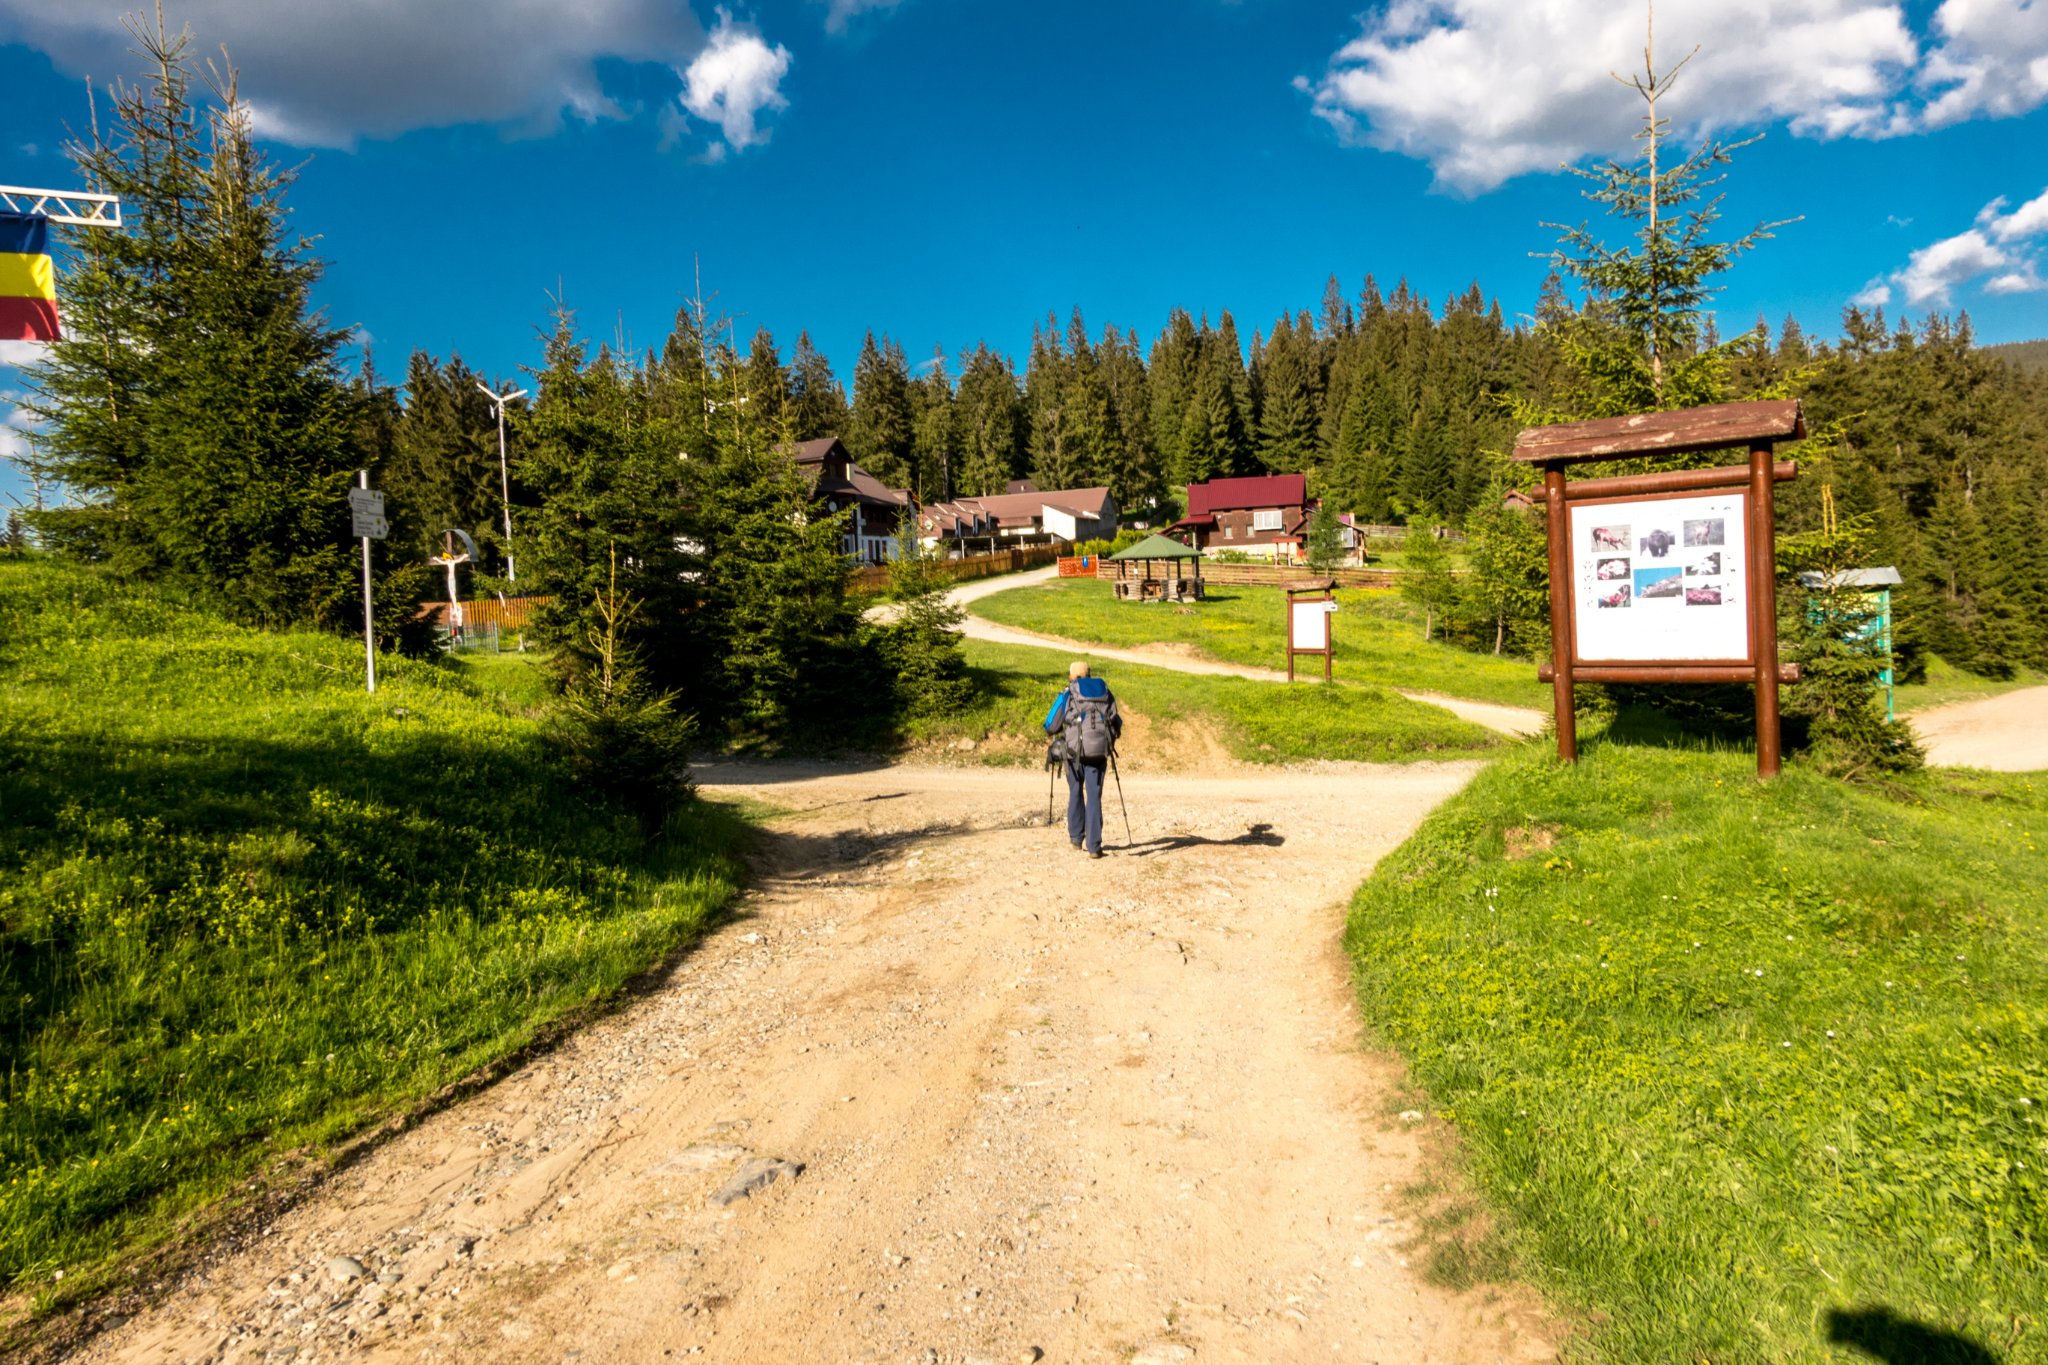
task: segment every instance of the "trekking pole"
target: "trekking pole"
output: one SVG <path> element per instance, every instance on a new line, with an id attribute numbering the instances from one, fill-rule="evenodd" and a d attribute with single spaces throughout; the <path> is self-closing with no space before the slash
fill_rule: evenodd
<path id="1" fill-rule="evenodd" d="M 1045 766 L 1048 773 L 1048 806 L 1047 825 L 1052 826 L 1054 815 L 1054 788 L 1056 781 L 1056 770 L 1049 753 Z"/>
<path id="2" fill-rule="evenodd" d="M 1128 817 L 1128 811 L 1121 788 L 1120 773 L 1117 767 L 1115 752 L 1111 749 L 1109 756 L 1111 770 L 1113 774 L 1126 829 L 1126 847 L 1130 846 L 1132 839 L 1131 829 Z"/>

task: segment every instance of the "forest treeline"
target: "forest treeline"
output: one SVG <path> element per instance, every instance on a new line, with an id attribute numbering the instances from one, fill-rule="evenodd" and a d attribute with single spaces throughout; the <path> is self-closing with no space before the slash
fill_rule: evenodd
<path id="1" fill-rule="evenodd" d="M 1048 487 L 1107 484 L 1128 513 L 1170 513 L 1188 481 L 1271 471 L 1307 473 L 1312 493 L 1368 521 L 1461 525 L 1472 537 L 1472 583 L 1453 624 L 1482 646 L 1534 650 L 1544 639 L 1541 541 L 1500 500 L 1522 472 L 1502 459 L 1522 424 L 1766 395 L 1802 397 L 1814 438 L 1792 452 L 1809 467 L 1780 503 L 1787 532 L 1814 525 L 1823 486 L 1869 556 L 1902 569 L 1900 662 L 1910 677 L 1929 651 L 1987 674 L 2048 661 L 2048 377 L 1975 347 L 1967 317 L 1907 320 L 1847 309 L 1838 338 L 1809 339 L 1792 320 L 1722 339 L 1705 309 L 1713 274 L 1765 236 L 1761 228 L 1731 244 L 1673 242 L 1655 254 L 1604 248 L 1585 228 L 1567 232 L 1532 314 L 1512 316 L 1476 284 L 1436 304 L 1404 282 L 1327 283 L 1319 303 L 1242 331 L 1236 317 L 1174 310 L 1153 330 L 1046 315 L 1021 362 L 984 342 L 913 365 L 900 340 L 870 333 L 844 381 L 805 331 L 786 349 L 764 328 L 746 341 L 693 300 L 659 347 L 633 352 L 584 340 L 566 308 L 547 321 L 543 358 L 519 379 L 534 392 L 509 413 L 516 589 L 552 597 L 540 628 L 572 673 L 597 659 L 604 594 L 638 623 L 628 635 L 656 688 L 685 697 L 692 716 L 769 733 L 894 688 L 890 664 L 921 649 L 874 635 L 845 596 L 838 523 L 814 506 L 783 447 L 838 434 L 871 473 L 926 500 L 992 492 L 1025 475 Z M 402 379 L 345 360 L 346 338 L 310 305 L 320 263 L 288 229 L 283 199 L 292 177 L 260 155 L 230 88 L 196 98 L 186 39 L 140 34 L 155 63 L 74 157 L 86 179 L 136 206 L 132 231 L 79 235 L 63 272 L 71 334 L 38 375 L 46 432 L 34 472 L 70 495 L 36 519 L 45 545 L 189 587 L 251 622 L 351 624 L 360 615 L 343 496 L 358 468 L 389 495 L 380 630 L 398 640 L 428 585 L 423 561 L 447 529 L 465 529 L 484 550 L 480 587 L 509 590 L 494 415 L 475 374 L 459 356 L 412 355 Z M 1667 205 L 1680 206 L 1727 152 L 1711 146 L 1656 175 Z M 1609 212 L 1638 218 L 1648 172 L 1612 166 Z"/>
<path id="2" fill-rule="evenodd" d="M 1475 285 L 1439 308 L 1402 282 L 1386 295 L 1370 275 L 1352 299 L 1332 279 L 1317 311 L 1281 316 L 1242 343 L 1229 312 L 1212 322 L 1175 309 L 1149 344 L 1113 324 L 1092 335 L 1077 309 L 1063 329 L 1050 317 L 1037 326 L 1023 370 L 983 342 L 951 362 L 940 354 L 914 374 L 898 342 L 869 336 L 854 370 L 851 397 L 805 332 L 786 358 L 765 328 L 742 354 L 706 335 L 716 325 L 685 307 L 664 346 L 636 357 L 599 347 L 589 365 L 632 371 L 634 384 L 660 394 L 684 355 L 705 371 L 704 412 L 728 389 L 741 421 L 714 426 L 796 439 L 838 434 L 870 472 L 927 500 L 1000 491 L 1010 478 L 1033 477 L 1043 488 L 1108 484 L 1126 509 L 1169 507 L 1188 480 L 1265 472 L 1307 472 L 1314 493 L 1374 524 L 1417 519 L 1455 525 L 1486 516 L 1512 470 L 1502 465 L 1524 412 L 1556 406 L 1570 379 L 1556 331 L 1580 316 L 1553 276 L 1533 316 L 1512 320 Z M 1788 530 L 1814 523 L 1821 486 L 1831 484 L 1842 513 L 1872 520 L 1871 553 L 1904 572 L 1902 661 L 1910 675 L 1927 650 L 1980 672 L 2048 661 L 2048 380 L 1974 345 L 1967 317 L 1927 316 L 1915 322 L 1850 307 L 1837 339 L 1811 339 L 1792 318 L 1737 339 L 1725 368 L 1725 398 L 1785 393 L 1803 398 L 1810 429 L 1829 437 L 1789 451 L 1808 471 L 1781 495 Z M 379 461 L 437 525 L 462 526 L 492 544 L 499 501 L 491 411 L 461 359 L 414 355 L 404 395 L 371 383 L 365 396 L 388 412 L 388 446 Z M 516 470 L 532 460 L 522 416 Z M 514 500 L 532 505 L 537 494 L 523 476 Z"/>

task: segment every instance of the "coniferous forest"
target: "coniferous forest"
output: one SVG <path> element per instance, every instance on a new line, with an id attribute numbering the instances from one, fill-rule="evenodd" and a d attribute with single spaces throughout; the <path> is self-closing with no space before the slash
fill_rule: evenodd
<path id="1" fill-rule="evenodd" d="M 510 410 L 510 492 L 518 581 L 508 579 L 492 406 L 461 356 L 411 355 L 401 380 L 349 351 L 311 304 L 320 262 L 285 225 L 291 174 L 264 159 L 229 89 L 198 92 L 185 39 L 160 37 L 148 80 L 125 89 L 106 131 L 73 150 L 81 173 L 132 202 L 139 228 L 73 242 L 63 280 L 72 332 L 41 373 L 35 407 L 49 423 L 35 473 L 72 495 L 36 518 L 44 545 L 181 585 L 254 622 L 359 625 L 355 560 L 337 509 L 357 468 L 387 493 L 394 525 L 379 630 L 402 643 L 411 606 L 430 592 L 424 559 L 452 527 L 483 547 L 482 588 L 548 595 L 538 626 L 571 680 L 596 657 L 606 592 L 632 608 L 625 638 L 651 686 L 705 723 L 775 734 L 820 711 L 819 696 L 888 695 L 886 649 L 847 600 L 837 521 L 813 506 L 782 447 L 831 433 L 880 480 L 928 500 L 991 493 L 1024 476 L 1047 488 L 1108 485 L 1127 515 L 1158 520 L 1196 479 L 1305 471 L 1313 494 L 1366 522 L 1462 527 L 1475 542 L 1468 644 L 1529 651 L 1542 639 L 1541 546 L 1500 501 L 1520 473 L 1502 458 L 1524 424 L 1754 397 L 1802 397 L 1813 439 L 1788 452 L 1809 466 L 1780 503 L 1786 532 L 1814 526 L 1824 486 L 1870 560 L 1901 568 L 1899 664 L 1910 679 L 1931 655 L 1990 676 L 2048 660 L 2048 382 L 2024 345 L 1999 354 L 1976 347 L 1967 315 L 1906 318 L 1848 308 L 1832 339 L 1762 320 L 1725 339 L 1710 308 L 1717 274 L 1772 233 L 1608 249 L 1597 226 L 1562 230 L 1549 277 L 1527 313 L 1471 284 L 1441 300 L 1363 271 L 1354 286 L 1331 276 L 1315 305 L 1245 326 L 1229 311 L 1092 322 L 1077 308 L 1037 320 L 1021 360 L 983 341 L 913 362 L 903 341 L 870 331 L 844 380 L 805 331 L 786 344 L 763 328 L 746 339 L 697 300 L 684 304 L 662 344 L 642 351 L 588 340 L 565 304 L 543 323 L 544 351 L 517 381 L 533 393 Z M 1644 195 L 1643 171 L 1615 164 L 1587 174 L 1620 232 Z M 1712 144 L 1663 172 L 1656 189 L 1681 209 L 1730 151 Z M 1657 252 L 1683 269 L 1647 270 Z"/>

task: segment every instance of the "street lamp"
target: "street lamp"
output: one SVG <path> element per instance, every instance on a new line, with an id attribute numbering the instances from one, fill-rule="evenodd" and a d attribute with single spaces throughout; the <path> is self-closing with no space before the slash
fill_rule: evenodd
<path id="1" fill-rule="evenodd" d="M 511 548 L 512 536 L 509 503 L 509 479 L 506 455 L 505 406 L 508 402 L 527 396 L 527 390 L 513 390 L 499 395 L 479 380 L 476 387 L 492 402 L 496 413 L 501 475 L 501 494 L 508 580 L 516 584 L 516 566 Z"/>

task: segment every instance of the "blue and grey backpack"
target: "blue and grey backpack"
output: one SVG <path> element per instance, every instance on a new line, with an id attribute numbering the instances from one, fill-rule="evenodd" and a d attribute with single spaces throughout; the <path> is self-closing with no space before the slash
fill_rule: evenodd
<path id="1" fill-rule="evenodd" d="M 1115 704 L 1106 682 L 1099 678 L 1085 677 L 1073 680 L 1069 685 L 1061 718 L 1061 735 L 1065 756 L 1071 760 L 1103 761 L 1111 755 L 1116 744 Z"/>

